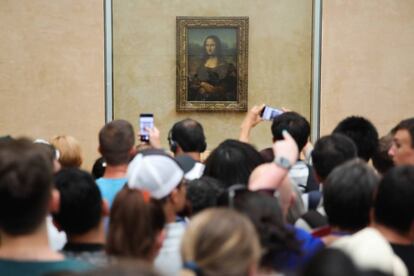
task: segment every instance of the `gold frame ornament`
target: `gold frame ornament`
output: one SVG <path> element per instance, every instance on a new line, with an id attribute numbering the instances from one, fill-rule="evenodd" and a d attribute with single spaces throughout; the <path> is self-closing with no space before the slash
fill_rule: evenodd
<path id="1" fill-rule="evenodd" d="M 248 17 L 176 17 L 176 111 L 232 111 L 243 112 L 247 111 L 248 93 L 248 33 L 249 21 Z"/>

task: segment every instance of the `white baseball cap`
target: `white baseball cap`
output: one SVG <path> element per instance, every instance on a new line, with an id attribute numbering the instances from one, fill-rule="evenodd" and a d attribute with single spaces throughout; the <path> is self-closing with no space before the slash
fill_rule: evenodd
<path id="1" fill-rule="evenodd" d="M 153 198 L 160 199 L 165 197 L 171 193 L 181 182 L 184 176 L 184 172 L 175 159 L 160 150 L 147 150 L 140 153 L 130 162 L 127 172 L 128 187 L 148 191 Z"/>

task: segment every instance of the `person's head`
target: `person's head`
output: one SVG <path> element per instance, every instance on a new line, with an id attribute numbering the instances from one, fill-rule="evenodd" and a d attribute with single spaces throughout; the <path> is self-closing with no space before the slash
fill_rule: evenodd
<path id="1" fill-rule="evenodd" d="M 283 130 L 288 131 L 293 138 L 297 144 L 299 152 L 303 149 L 307 142 L 310 134 L 310 125 L 308 121 L 301 115 L 295 112 L 286 112 L 274 118 L 272 124 L 271 129 L 273 137 L 273 141 L 282 140 L 284 139 L 282 134 Z"/>
<path id="2" fill-rule="evenodd" d="M 59 161 L 62 167 L 80 167 L 83 161 L 81 149 L 79 142 L 72 136 L 64 135 L 53 136 L 50 142 L 59 152 Z"/>
<path id="3" fill-rule="evenodd" d="M 187 118 L 178 122 L 174 124 L 169 133 L 168 138 L 170 149 L 174 154 L 190 152 L 194 152 L 201 153 L 205 151 L 207 146 L 203 128 L 200 123 L 192 119 Z"/>
<path id="4" fill-rule="evenodd" d="M 395 127 L 392 130 L 393 138 L 393 142 L 389 150 L 389 154 L 392 158 L 395 165 L 414 165 L 414 118 L 410 118 L 402 121 Z"/>
<path id="5" fill-rule="evenodd" d="M 135 138 L 134 131 L 132 125 L 128 121 L 124 120 L 115 120 L 108 123 L 100 130 L 99 135 L 99 150 L 104 158 L 108 165 L 113 166 L 129 164 L 128 163 L 134 154 L 134 150 Z"/>
<path id="6" fill-rule="evenodd" d="M 43 148 L 26 139 L 18 139 L 0 143 L 0 228 L 2 233 L 12 236 L 19 236 L 31 234 L 38 230 L 45 221 L 46 216 L 52 203 L 56 203 L 56 197 L 52 196 L 52 187 L 53 171 L 52 164 L 48 158 Z"/>
<path id="7" fill-rule="evenodd" d="M 341 121 L 336 127 L 333 131 L 333 133 L 340 133 L 345 135 L 352 139 L 355 144 L 357 148 L 357 153 L 359 157 L 366 161 L 370 159 L 376 151 L 378 146 L 378 133 L 374 125 L 370 121 L 363 117 L 355 116 L 350 116 Z"/>
<path id="8" fill-rule="evenodd" d="M 286 267 L 286 261 L 287 252 L 293 252 L 300 253 L 300 244 L 295 238 L 294 233 L 292 232 L 286 227 L 278 198 L 273 195 L 274 193 L 268 193 L 269 189 L 265 191 L 249 192 L 242 193 L 235 198 L 233 207 L 237 210 L 246 215 L 252 222 L 255 227 L 260 239 L 261 245 L 265 252 L 262 256 L 260 266 L 264 268 L 280 271 Z"/>
<path id="9" fill-rule="evenodd" d="M 254 275 L 261 253 L 259 241 L 254 227 L 248 218 L 234 210 L 226 208 L 224 209 L 212 208 L 204 211 L 193 217 L 186 231 L 181 247 L 181 254 L 185 270 L 182 275 L 195 275 L 194 271 L 200 271 L 204 276 L 217 275 L 226 275 L 230 276 L 245 275 Z"/>
<path id="10" fill-rule="evenodd" d="M 131 188 L 135 188 L 144 191 L 148 191 L 154 199 L 161 200 L 164 205 L 168 206 L 168 210 L 175 214 L 184 208 L 186 201 L 186 185 L 184 185 L 184 172 L 176 160 L 161 150 L 146 150 L 135 156 L 135 157 L 129 164 L 127 172 L 128 186 Z"/>
<path id="11" fill-rule="evenodd" d="M 370 222 L 369 217 L 370 211 L 373 205 L 373 200 L 374 192 L 378 185 L 379 179 L 374 170 L 362 160 L 358 159 L 354 159 L 336 167 L 329 175 L 324 183 L 323 196 L 324 208 L 327 214 L 329 224 L 338 228 L 344 231 L 355 232 L 367 226 Z"/>
<path id="12" fill-rule="evenodd" d="M 216 207 L 219 199 L 225 190 L 222 184 L 216 179 L 206 176 L 188 182 L 187 187 L 187 200 L 190 200 L 192 213 L 194 215 L 207 208 Z"/>
<path id="13" fill-rule="evenodd" d="M 229 139 L 223 142 L 211 152 L 205 162 L 205 166 L 204 175 L 215 178 L 219 180 L 228 187 L 234 184 L 247 184 L 251 172 L 260 164 L 264 163 L 263 159 L 256 149 L 252 145 L 235 140 Z"/>
<path id="14" fill-rule="evenodd" d="M 75 168 L 64 168 L 56 174 L 54 181 L 56 187 L 60 194 L 60 200 L 59 211 L 53 214 L 53 218 L 55 223 L 59 229 L 64 231 L 69 238 L 76 235 L 82 235 L 88 233 L 89 231 L 97 229 L 102 221 L 103 216 L 108 214 L 108 207 L 103 203 L 100 191 L 91 175 L 85 171 Z"/>
<path id="15" fill-rule="evenodd" d="M 391 157 L 388 153 L 390 148 L 391 148 L 393 138 L 392 134 L 387 134 L 379 139 L 379 144 L 377 150 L 372 157 L 372 161 L 373 165 L 378 172 L 383 175 L 384 174 L 390 169 L 394 166 L 394 165 L 393 161 Z"/>
<path id="16" fill-rule="evenodd" d="M 353 141 L 349 138 L 342 134 L 336 133 L 331 135 L 325 136 L 319 139 L 316 143 L 311 155 L 312 155 L 313 167 L 317 175 L 321 181 L 324 181 L 329 174 L 334 168 L 348 160 L 352 159 L 357 157 L 357 149 Z"/>
<path id="17" fill-rule="evenodd" d="M 126 186 L 119 191 L 114 200 L 110 213 L 110 221 L 107 242 L 107 253 L 113 256 L 125 258 L 135 258 L 147 260 L 152 262 L 162 244 L 162 233 L 165 223 L 165 217 L 162 205 L 158 200 L 151 198 L 151 194 L 146 191 L 142 191 Z"/>
<path id="18" fill-rule="evenodd" d="M 385 174 L 379 185 L 374 203 L 374 221 L 391 229 L 402 235 L 410 235 L 413 242 L 414 240 L 414 189 L 414 166 L 405 165 L 395 167 Z"/>
<path id="19" fill-rule="evenodd" d="M 217 36 L 213 35 L 208 35 L 204 40 L 204 44 L 203 42 L 204 48 L 204 53 L 205 57 L 215 56 L 220 57 L 221 57 L 222 53 L 222 47 L 220 39 Z"/>

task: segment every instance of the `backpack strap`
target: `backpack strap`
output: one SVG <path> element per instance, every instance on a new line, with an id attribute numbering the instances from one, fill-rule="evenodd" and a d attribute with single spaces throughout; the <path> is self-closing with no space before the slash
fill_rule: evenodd
<path id="1" fill-rule="evenodd" d="M 322 197 L 322 193 L 319 191 L 312 191 L 308 193 L 308 210 L 316 210 L 320 202 Z"/>
<path id="2" fill-rule="evenodd" d="M 316 176 L 312 166 L 311 166 L 307 164 L 306 165 L 308 169 L 308 176 L 306 185 L 305 189 L 305 193 L 308 193 L 312 191 L 319 191 L 320 187 L 320 185 L 316 178 Z"/>

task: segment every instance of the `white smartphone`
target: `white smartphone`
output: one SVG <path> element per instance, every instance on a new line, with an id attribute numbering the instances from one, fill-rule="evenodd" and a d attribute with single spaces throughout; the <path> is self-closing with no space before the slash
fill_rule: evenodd
<path id="1" fill-rule="evenodd" d="M 153 128 L 154 124 L 154 119 L 153 114 L 149 113 L 144 113 L 140 114 L 140 140 L 144 142 L 148 142 L 149 140 L 149 134 L 147 130 L 145 129 Z"/>
<path id="2" fill-rule="evenodd" d="M 276 117 L 283 113 L 283 111 L 279 109 L 274 108 L 267 106 L 265 106 L 261 112 L 260 116 L 265 120 L 272 120 Z"/>

